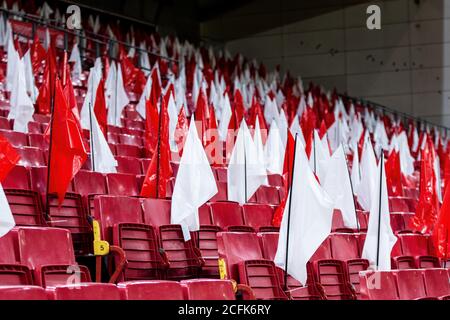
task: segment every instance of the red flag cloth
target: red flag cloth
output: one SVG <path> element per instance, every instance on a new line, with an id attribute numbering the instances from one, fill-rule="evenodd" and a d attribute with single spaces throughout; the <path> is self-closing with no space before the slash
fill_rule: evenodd
<path id="1" fill-rule="evenodd" d="M 55 102 L 53 114 L 51 122 L 51 128 L 52 146 L 50 152 L 50 162 L 48 170 L 50 170 L 49 185 L 48 193 L 57 193 L 60 205 L 63 202 L 67 189 L 71 181 L 83 165 L 87 158 L 87 154 L 83 142 L 82 134 L 72 111 L 67 104 L 59 79 L 55 79 Z"/>
<path id="2" fill-rule="evenodd" d="M 146 105 L 145 133 L 145 140 L 146 148 L 149 152 L 152 156 L 157 146 L 158 139 L 159 121 L 159 116 L 157 106 L 152 104 L 151 100 L 147 100 Z"/>
<path id="3" fill-rule="evenodd" d="M 450 238 L 450 189 L 447 188 L 444 195 L 443 204 L 440 211 L 438 218 L 433 230 L 432 237 L 435 249 L 435 255 L 443 259 L 447 260 L 449 256 L 450 252 L 449 240 Z"/>
<path id="4" fill-rule="evenodd" d="M 96 118 L 103 133 L 106 138 L 107 132 L 107 116 L 106 101 L 105 96 L 104 79 L 101 79 L 97 88 L 96 97 L 94 107 L 94 111 Z"/>
<path id="5" fill-rule="evenodd" d="M 151 75 L 150 75 L 152 79 L 152 85 L 149 98 L 152 104 L 156 107 L 160 98 L 162 91 L 162 90 L 157 70 L 156 68 L 153 68 Z"/>
<path id="6" fill-rule="evenodd" d="M 36 32 L 33 42 L 31 46 L 31 60 L 34 74 L 38 74 L 43 62 L 45 61 L 47 55 L 46 51 L 42 45 Z"/>
<path id="7" fill-rule="evenodd" d="M 172 171 L 170 163 L 171 157 L 171 153 L 169 143 L 169 117 L 167 104 L 165 103 L 165 99 L 162 99 L 161 104 L 160 116 L 161 124 L 158 120 L 159 126 L 158 131 L 159 135 L 159 139 L 151 160 L 143 185 L 141 192 L 141 197 L 156 198 L 166 198 L 167 184 L 172 176 Z"/>
<path id="8" fill-rule="evenodd" d="M 7 139 L 0 135 L 0 183 L 2 183 L 9 173 L 14 167 L 17 163 L 19 161 L 20 157 L 18 153 L 15 148 L 11 145 Z"/>
<path id="9" fill-rule="evenodd" d="M 443 176 L 444 184 L 444 190 L 447 190 L 447 186 L 450 185 L 450 150 L 446 153 L 445 157 L 444 162 L 445 160 L 444 169 L 444 178 Z"/>
<path id="10" fill-rule="evenodd" d="M 185 112 L 184 107 L 182 106 L 179 113 L 178 118 L 177 126 L 176 126 L 174 138 L 178 148 L 178 153 L 180 157 L 182 157 L 184 145 L 186 140 L 189 129 L 187 118 Z"/>
<path id="11" fill-rule="evenodd" d="M 236 118 L 235 118 L 237 127 L 238 129 L 245 115 L 245 110 L 243 98 L 241 93 L 240 90 L 236 90 L 234 97 L 234 111 Z"/>
<path id="12" fill-rule="evenodd" d="M 439 210 L 439 202 L 436 187 L 436 176 L 434 170 L 435 155 L 433 146 L 430 138 L 429 137 L 424 149 L 421 154 L 420 188 L 420 196 L 415 215 L 412 221 L 415 230 L 424 233 L 429 233 L 432 229 L 436 221 Z"/>
<path id="13" fill-rule="evenodd" d="M 306 138 L 310 136 L 312 137 L 314 130 L 316 127 L 317 118 L 315 113 L 313 109 L 309 107 L 307 107 L 303 113 L 301 118 L 300 121 L 301 127 L 305 138 Z"/>
<path id="14" fill-rule="evenodd" d="M 80 129 L 81 131 L 80 116 L 80 115 L 76 98 L 75 99 L 75 94 L 71 78 L 70 69 L 67 59 L 67 52 L 64 52 L 63 71 L 62 70 L 63 80 L 63 85 L 65 97 L 69 107 L 72 111 L 76 119 L 78 124 L 80 124 Z"/>
<path id="15" fill-rule="evenodd" d="M 396 196 L 401 197 L 403 196 L 402 177 L 399 154 L 397 151 L 393 150 L 389 156 L 385 164 L 386 178 L 387 185 L 388 191 L 388 195 L 393 197 Z"/>
<path id="16" fill-rule="evenodd" d="M 47 56 L 46 64 L 44 72 L 44 80 L 40 88 L 38 97 L 36 102 L 39 115 L 40 114 L 50 114 L 51 110 L 51 98 L 53 94 L 54 87 L 56 75 L 57 73 L 56 62 L 55 58 L 52 53 L 54 51 L 50 50 Z"/>
<path id="17" fill-rule="evenodd" d="M 291 183 L 291 179 L 293 170 L 294 157 L 295 149 L 295 139 L 288 129 L 288 137 L 286 149 L 285 153 L 284 162 L 283 174 L 284 180 L 285 196 L 281 203 L 274 213 L 272 224 L 276 227 L 280 227 L 288 196 Z"/>
<path id="18" fill-rule="evenodd" d="M 319 135 L 320 139 L 324 139 L 323 138 L 327 132 L 327 128 L 326 124 L 324 120 L 322 120 L 321 125 L 319 131 Z"/>
<path id="19" fill-rule="evenodd" d="M 199 122 L 196 122 L 197 125 L 200 125 L 200 129 L 198 126 L 198 132 L 200 137 L 202 141 L 202 146 L 206 147 L 208 140 L 206 134 L 207 136 L 207 131 L 209 127 L 209 120 L 210 116 L 209 112 L 209 108 L 208 104 L 207 99 L 203 90 L 200 90 L 197 100 L 195 115 L 195 119 Z"/>

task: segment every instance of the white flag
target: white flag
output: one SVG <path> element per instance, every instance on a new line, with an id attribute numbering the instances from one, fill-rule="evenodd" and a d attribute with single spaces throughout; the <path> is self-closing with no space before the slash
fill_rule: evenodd
<path id="1" fill-rule="evenodd" d="M 173 192 L 171 206 L 171 224 L 178 224 L 182 226 L 183 233 L 185 241 L 191 240 L 189 231 L 195 231 L 199 230 L 199 222 L 198 209 L 218 192 L 216 181 L 203 147 L 198 135 L 194 119 L 192 116 L 189 130 L 184 147 L 184 151 L 180 163 Z"/>
<path id="2" fill-rule="evenodd" d="M 359 158 L 358 148 L 356 148 L 353 154 L 352 170 L 351 175 L 351 180 L 353 188 L 354 195 L 356 195 L 356 191 L 358 190 L 361 180 L 361 176 Z"/>
<path id="3" fill-rule="evenodd" d="M 111 95 L 110 103 L 108 106 L 108 125 L 121 126 L 121 118 L 123 109 L 129 104 L 129 99 L 125 90 L 123 79 L 122 70 L 119 62 L 115 83 L 113 85 L 114 89 Z"/>
<path id="4" fill-rule="evenodd" d="M 345 153 L 341 144 L 335 152 L 329 161 L 327 171 L 328 169 L 329 174 L 327 174 L 323 184 L 323 188 L 334 202 L 334 208 L 341 211 L 345 226 L 352 229 L 356 229 L 358 226 L 356 218 L 356 211 L 352 189 L 352 187 L 349 173 Z"/>
<path id="5" fill-rule="evenodd" d="M 33 121 L 33 116 L 35 109 L 32 101 L 28 95 L 26 89 L 25 70 L 25 66 L 23 60 L 20 60 L 18 56 L 15 56 L 17 60 L 15 64 L 16 67 L 10 101 L 11 107 L 8 117 L 8 119 L 14 119 L 14 131 L 25 133 L 28 133 L 28 122 Z"/>
<path id="6" fill-rule="evenodd" d="M 69 60 L 69 62 L 74 62 L 73 70 L 72 71 L 71 76 L 73 81 L 79 81 L 82 73 L 82 64 L 78 43 L 75 43 L 72 50 Z"/>
<path id="7" fill-rule="evenodd" d="M 280 133 L 275 120 L 273 120 L 270 128 L 264 151 L 265 157 L 266 167 L 267 171 L 273 174 L 277 174 L 282 175 L 283 173 L 284 163 L 285 147 L 282 142 L 281 138 Z"/>
<path id="8" fill-rule="evenodd" d="M 241 124 L 233 151 L 232 152 L 227 172 L 228 182 L 228 200 L 238 202 L 242 205 L 246 203 L 253 195 L 261 185 L 266 184 L 267 180 L 267 175 L 266 168 L 259 163 L 256 148 L 244 118 Z"/>
<path id="9" fill-rule="evenodd" d="M 6 81 L 6 90 L 11 91 L 13 87 L 14 78 L 17 71 L 17 67 L 16 65 L 17 63 L 20 59 L 19 55 L 15 48 L 13 39 L 12 34 L 12 29 L 8 29 L 8 37 L 11 41 L 8 41 L 7 54 L 7 60 Z"/>
<path id="10" fill-rule="evenodd" d="M 366 131 L 360 166 L 361 176 L 360 183 L 356 192 L 359 203 L 365 211 L 369 211 L 371 208 L 374 191 L 376 189 L 377 171 L 377 163 L 371 141 L 368 132 Z"/>
<path id="11" fill-rule="evenodd" d="M 90 123 L 89 106 L 94 107 L 97 94 L 98 87 L 102 77 L 102 68 L 100 60 L 96 60 L 95 65 L 90 70 L 87 87 L 87 91 L 83 105 L 80 114 L 80 123 L 83 129 L 90 129 Z"/>
<path id="12" fill-rule="evenodd" d="M 362 254 L 362 258 L 369 260 L 371 266 L 376 266 L 380 270 L 386 271 L 391 270 L 391 252 L 397 240 L 391 228 L 388 195 L 386 181 L 386 177 L 384 165 L 384 156 L 377 169 L 379 171 L 374 184 L 378 187 L 373 190 L 373 199 L 377 200 L 372 202 L 370 212 L 367 234 Z"/>
<path id="13" fill-rule="evenodd" d="M 15 227 L 15 221 L 13 216 L 8 202 L 2 186 L 0 185 L 0 238 L 7 234 L 7 233 Z"/>
<path id="14" fill-rule="evenodd" d="M 257 160 L 260 166 L 264 168 L 266 167 L 266 160 L 264 154 L 264 148 L 262 140 L 261 131 L 260 127 L 259 120 L 260 119 L 256 118 L 256 122 L 254 136 L 254 143 L 256 151 L 256 154 Z M 266 175 L 266 179 L 263 183 L 263 184 L 268 185 L 268 180 Z"/>
<path id="15" fill-rule="evenodd" d="M 229 99 L 227 92 L 222 100 L 222 105 L 220 119 L 218 128 L 219 136 L 220 141 L 225 141 L 227 140 L 228 130 L 229 125 L 232 115 L 231 107 Z"/>
<path id="16" fill-rule="evenodd" d="M 35 79 L 32 66 L 31 59 L 31 50 L 28 50 L 24 56 L 23 58 L 25 69 L 26 89 L 29 94 L 32 102 L 35 103 L 39 94 L 39 91 L 35 84 Z"/>
<path id="17" fill-rule="evenodd" d="M 276 265 L 283 269 L 290 275 L 303 284 L 306 284 L 307 276 L 307 263 L 316 251 L 331 232 L 333 212 L 333 205 L 332 201 L 317 181 L 310 167 L 304 148 L 298 140 L 296 146 L 296 155 L 294 167 L 294 176 L 291 193 L 288 197 L 281 224 L 280 233 L 276 255 L 274 261 Z M 287 254 L 286 248 L 288 220 L 290 220 L 289 246 Z M 286 255 L 288 258 L 288 265 L 286 271 Z"/>

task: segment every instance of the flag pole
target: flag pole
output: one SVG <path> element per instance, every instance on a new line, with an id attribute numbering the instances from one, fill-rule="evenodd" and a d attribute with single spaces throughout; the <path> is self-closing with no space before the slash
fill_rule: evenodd
<path id="1" fill-rule="evenodd" d="M 361 230 L 358 218 L 356 206 L 356 202 L 354 194 L 353 184 L 350 171 L 349 168 L 349 164 L 346 151 L 345 151 L 346 149 L 344 145 L 342 145 L 344 150 L 344 155 L 346 160 L 348 176 L 349 176 L 350 183 L 354 208 L 358 234 Z M 355 157 L 355 154 L 354 155 Z"/>
<path id="2" fill-rule="evenodd" d="M 118 81 L 119 67 L 119 63 L 117 63 L 116 74 L 116 78 L 115 97 L 114 117 L 114 122 L 116 126 L 120 126 L 120 122 L 118 125 L 117 122 L 117 104 L 118 86 Z"/>
<path id="3" fill-rule="evenodd" d="M 93 127 L 92 114 L 91 103 L 89 103 L 89 111 L 90 129 L 90 134 L 91 158 L 92 169 L 94 172 L 96 171 L 95 166 L 95 151 L 94 142 Z"/>
<path id="4" fill-rule="evenodd" d="M 156 176 L 156 198 L 159 198 L 159 190 L 160 170 L 159 171 L 160 164 L 160 158 L 161 136 L 161 132 L 162 112 L 162 93 L 160 96 L 159 121 L 158 126 L 158 133 L 157 152 L 157 157 Z"/>
<path id="5" fill-rule="evenodd" d="M 246 154 L 246 150 L 245 135 L 243 140 L 244 150 L 244 179 L 245 197 L 245 202 L 246 204 L 248 199 L 247 190 L 247 163 Z M 245 121 L 244 119 L 243 121 Z"/>
<path id="6" fill-rule="evenodd" d="M 290 183 L 289 198 L 289 205 L 287 215 L 288 213 L 287 220 L 287 228 L 286 247 L 285 268 L 284 283 L 285 281 L 285 291 L 288 291 L 288 267 L 289 247 L 290 225 L 291 212 L 292 202 L 292 190 L 294 177 L 295 169 L 296 150 L 297 144 L 297 136 L 298 134 L 296 132 L 295 139 L 294 152 L 292 166 L 292 171 Z"/>
<path id="7" fill-rule="evenodd" d="M 381 151 L 380 166 L 380 176 L 379 193 L 379 197 L 378 201 L 379 206 L 378 215 L 378 224 L 377 245 L 377 269 L 379 269 L 379 263 L 380 247 L 381 227 L 381 208 L 382 188 L 382 181 L 383 175 L 382 177 L 383 172 L 384 160 L 384 152 L 382 147 Z"/>
<path id="8" fill-rule="evenodd" d="M 444 265 L 444 269 L 448 268 L 447 267 L 448 253 L 449 237 L 449 230 L 447 230 L 446 235 L 446 241 L 445 254 Z"/>

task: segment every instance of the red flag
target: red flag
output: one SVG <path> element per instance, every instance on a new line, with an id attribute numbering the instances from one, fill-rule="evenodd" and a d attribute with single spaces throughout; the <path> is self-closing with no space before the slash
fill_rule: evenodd
<path id="1" fill-rule="evenodd" d="M 195 115 L 195 119 L 200 122 L 201 127 L 199 129 L 198 127 L 198 132 L 201 138 L 203 146 L 206 147 L 207 143 L 207 138 L 206 134 L 209 127 L 209 120 L 210 116 L 209 112 L 209 108 L 208 104 L 207 99 L 203 90 L 200 90 L 199 93 L 197 100 Z"/>
<path id="2" fill-rule="evenodd" d="M 164 98 L 161 102 L 160 118 L 161 122 L 160 124 L 158 120 L 159 126 L 158 131 L 159 135 L 159 139 L 154 152 L 145 178 L 141 192 L 141 197 L 158 198 L 166 198 L 167 184 L 172 176 L 172 171 L 170 161 L 171 153 L 169 143 L 169 119 L 168 108 Z"/>
<path id="3" fill-rule="evenodd" d="M 153 104 L 151 99 L 146 101 L 146 108 L 145 131 L 145 140 L 146 148 L 149 152 L 152 156 L 155 151 L 157 144 L 158 140 L 159 120 L 159 116 L 156 104 Z"/>
<path id="4" fill-rule="evenodd" d="M 447 186 L 450 185 L 450 149 L 445 155 L 445 160 L 444 158 L 445 163 L 444 168 L 444 178 L 443 176 L 444 184 L 444 190 L 447 190 Z"/>
<path id="5" fill-rule="evenodd" d="M 295 149 L 295 140 L 290 131 L 288 129 L 288 138 L 287 143 L 284 160 L 284 166 L 283 170 L 284 182 L 285 196 L 278 208 L 275 211 L 272 223 L 274 227 L 280 227 L 288 196 L 291 183 L 291 179 L 293 170 L 294 157 Z"/>
<path id="6" fill-rule="evenodd" d="M 7 139 L 0 135 L 0 183 L 2 182 L 17 163 L 19 161 L 20 157 L 15 148 L 11 145 Z"/>
<path id="7" fill-rule="evenodd" d="M 107 113 L 105 95 L 104 83 L 104 79 L 101 79 L 97 88 L 96 97 L 94 106 L 94 110 L 95 116 L 103 133 L 106 138 L 107 130 Z"/>
<path id="8" fill-rule="evenodd" d="M 55 101 L 53 114 L 51 122 L 51 128 L 52 146 L 50 152 L 50 162 L 48 170 L 50 170 L 49 185 L 48 193 L 57 193 L 60 205 L 63 202 L 67 189 L 71 181 L 83 165 L 87 158 L 87 154 L 83 142 L 82 134 L 72 111 L 67 104 L 59 79 L 55 79 Z"/>
<path id="9" fill-rule="evenodd" d="M 184 145 L 189 129 L 186 116 L 183 105 L 179 111 L 178 120 L 175 132 L 175 136 L 174 138 L 178 148 L 178 152 L 180 157 L 182 157 Z"/>
<path id="10" fill-rule="evenodd" d="M 437 218 L 439 207 L 439 202 L 436 187 L 436 176 L 434 170 L 434 165 L 435 157 L 434 148 L 430 139 L 428 138 L 425 148 L 421 152 L 422 158 L 421 162 L 420 183 L 420 196 L 415 215 L 413 219 L 413 224 L 416 230 L 423 233 L 427 233 L 431 231 Z"/>
<path id="11" fill-rule="evenodd" d="M 450 252 L 449 240 L 450 238 L 450 188 L 446 188 L 445 194 L 442 206 L 436 223 L 434 227 L 432 237 L 434 245 L 436 249 L 435 255 L 446 260 L 448 259 Z"/>
<path id="12" fill-rule="evenodd" d="M 31 46 L 31 60 L 34 74 L 38 74 L 43 62 L 45 61 L 47 55 L 46 51 L 42 45 L 37 34 L 37 32 Z"/>
<path id="13" fill-rule="evenodd" d="M 323 138 L 327 132 L 327 127 L 324 120 L 322 120 L 321 125 L 319 131 L 319 135 L 320 139 L 324 139 Z"/>
<path id="14" fill-rule="evenodd" d="M 162 91 L 162 90 L 157 70 L 156 68 L 153 68 L 151 75 L 150 75 L 152 79 L 152 85 L 149 98 L 152 104 L 156 107 L 160 98 Z"/>
<path id="15" fill-rule="evenodd" d="M 38 113 L 43 114 L 50 114 L 51 108 L 51 98 L 53 94 L 54 87 L 56 75 L 57 74 L 56 61 L 52 54 L 53 50 L 49 50 L 49 54 L 47 56 L 46 64 L 44 72 L 44 80 L 40 88 L 38 97 L 36 102 L 38 111 Z"/>
<path id="16" fill-rule="evenodd" d="M 403 195 L 402 180 L 402 176 L 400 164 L 400 159 L 398 151 L 393 150 L 389 156 L 385 164 L 385 167 L 388 192 L 389 196 L 398 196 L 402 197 Z"/>
<path id="17" fill-rule="evenodd" d="M 245 109 L 242 95 L 241 94 L 240 90 L 236 90 L 234 97 L 234 105 L 236 125 L 238 129 L 245 115 Z"/>
<path id="18" fill-rule="evenodd" d="M 80 123 L 80 116 L 77 101 L 75 97 L 75 94 L 71 78 L 70 69 L 67 58 L 67 52 L 64 52 L 63 71 L 62 70 L 63 79 L 63 83 L 62 83 L 64 90 L 65 97 L 69 107 L 72 111 L 76 119 L 78 124 Z"/>

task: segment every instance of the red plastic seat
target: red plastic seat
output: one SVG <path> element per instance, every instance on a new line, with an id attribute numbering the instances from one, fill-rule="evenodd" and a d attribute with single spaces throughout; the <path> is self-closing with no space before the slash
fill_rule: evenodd
<path id="1" fill-rule="evenodd" d="M 256 198 L 256 202 L 259 204 L 263 204 L 277 206 L 280 204 L 280 195 L 277 187 L 265 186 L 261 186 L 256 192 L 255 194 Z"/>
<path id="2" fill-rule="evenodd" d="M 225 263 L 226 278 L 235 280 L 243 284 L 249 285 L 253 289 L 257 299 L 279 299 L 284 300 L 288 298 L 281 287 L 275 266 L 273 261 L 265 260 L 256 234 L 253 233 L 221 232 L 217 234 L 219 256 Z"/>
<path id="3" fill-rule="evenodd" d="M 245 204 L 242 208 L 243 217 L 244 219 L 245 225 L 252 227 L 252 228 L 261 232 L 270 231 L 278 231 L 279 228 L 272 226 L 272 222 L 274 211 L 273 207 L 268 205 L 252 204 Z"/>
<path id="4" fill-rule="evenodd" d="M 450 289 L 449 274 L 446 269 L 428 269 L 423 271 L 423 273 L 427 297 L 432 297 L 444 299 L 448 299 L 450 296 Z"/>
<path id="5" fill-rule="evenodd" d="M 171 202 L 167 200 L 155 199 L 145 199 L 143 202 L 144 223 L 153 226 L 158 229 L 161 247 L 164 251 L 170 264 L 167 273 L 167 278 L 173 280 L 187 279 L 198 276 L 204 262 L 198 249 L 194 245 L 193 240 L 185 242 L 181 226 L 177 225 L 171 225 L 170 218 Z"/>
<path id="6" fill-rule="evenodd" d="M 222 230 L 233 231 L 246 231 L 253 232 L 253 228 L 246 226 L 242 214 L 242 209 L 238 203 L 230 202 L 218 202 L 216 203 L 210 203 L 211 214 L 214 225 L 219 226 Z"/>
<path id="7" fill-rule="evenodd" d="M 41 150 L 37 148 L 27 147 L 21 147 L 23 148 L 18 148 L 16 149 L 20 155 L 21 157 L 17 165 L 28 167 L 42 167 L 46 166 L 46 162 L 44 154 Z"/>
<path id="8" fill-rule="evenodd" d="M 49 117 L 51 116 L 39 114 L 35 114 L 34 113 L 33 118 L 36 122 L 43 123 L 49 123 L 51 118 Z"/>
<path id="9" fill-rule="evenodd" d="M 284 183 L 282 176 L 281 176 L 277 174 L 270 174 L 272 175 L 268 175 L 268 181 L 270 186 L 277 187 L 283 187 Z"/>
<path id="10" fill-rule="evenodd" d="M 140 137 L 124 134 L 121 134 L 120 136 L 119 134 L 119 142 L 120 144 L 129 145 L 140 147 L 144 146 L 143 145 L 142 138 Z"/>
<path id="11" fill-rule="evenodd" d="M 227 181 L 227 168 L 215 168 L 214 171 L 216 176 L 217 182 L 222 182 L 226 183 Z"/>
<path id="12" fill-rule="evenodd" d="M 145 125 L 143 121 L 139 121 L 123 119 L 122 118 L 123 126 L 128 128 L 133 129 L 144 131 L 145 129 Z"/>
<path id="13" fill-rule="evenodd" d="M 17 148 L 23 147 L 27 147 L 28 145 L 28 139 L 26 134 L 19 132 L 10 131 L 6 130 L 0 130 L 0 135 L 4 137 L 9 141 L 11 145 Z"/>
<path id="14" fill-rule="evenodd" d="M 227 192 L 227 183 L 225 182 L 217 182 L 218 193 L 212 198 L 211 197 L 210 202 L 217 202 L 224 201 L 228 201 Z"/>
<path id="15" fill-rule="evenodd" d="M 80 170 L 74 178 L 73 183 L 74 191 L 82 196 L 85 203 L 85 207 L 88 208 L 89 215 L 93 215 L 93 200 L 96 195 L 102 195 L 107 194 L 106 182 L 103 174 L 95 172 Z"/>
<path id="16" fill-rule="evenodd" d="M 235 300 L 235 296 L 232 282 L 228 280 L 199 279 L 192 280 L 186 280 L 181 282 L 182 287 L 184 288 L 185 296 L 188 300 Z"/>
<path id="17" fill-rule="evenodd" d="M 47 288 L 47 293 L 51 300 L 120 300 L 121 298 L 119 290 L 116 285 L 107 283 L 80 283 L 82 284 L 66 285 L 60 285 L 53 287 Z"/>
<path id="18" fill-rule="evenodd" d="M 117 170 L 120 173 L 130 174 L 137 175 L 142 175 L 143 173 L 140 160 L 136 158 L 130 157 L 121 157 L 117 156 L 116 159 L 118 163 Z"/>
<path id="19" fill-rule="evenodd" d="M 361 299 L 366 300 L 399 300 L 397 289 L 395 274 L 393 272 L 385 271 L 367 271 L 360 274 L 361 292 Z"/>
<path id="20" fill-rule="evenodd" d="M 431 248 L 430 238 L 427 236 L 415 234 L 400 234 L 399 237 L 401 245 L 403 255 L 408 256 L 429 256 L 433 255 Z"/>
<path id="21" fill-rule="evenodd" d="M 33 283 L 31 272 L 27 266 L 20 264 L 19 250 L 18 243 L 17 235 L 17 231 L 18 230 L 14 229 L 4 236 L 0 238 L 0 252 L 2 253 L 0 256 L 0 285 L 5 286 L 32 285 Z"/>
<path id="22" fill-rule="evenodd" d="M 31 121 L 29 122 L 28 123 L 28 132 L 31 134 L 40 134 L 44 133 L 42 131 L 41 124 L 38 122 Z"/>
<path id="23" fill-rule="evenodd" d="M 0 117 L 0 129 L 7 130 L 12 130 L 12 126 L 10 121 L 6 118 L 2 117 Z"/>
<path id="24" fill-rule="evenodd" d="M 120 144 L 116 144 L 118 145 L 115 145 L 115 155 L 120 156 L 125 156 L 129 157 L 142 158 L 143 154 L 142 149 L 136 146 Z"/>
<path id="25" fill-rule="evenodd" d="M 121 129 L 121 133 L 124 134 L 139 137 L 143 137 L 145 132 L 146 131 L 144 131 L 137 129 L 132 129 L 124 127 L 122 128 Z"/>
<path id="26" fill-rule="evenodd" d="M 0 301 L 13 300 L 19 301 L 34 300 L 47 300 L 47 295 L 45 291 L 42 287 L 34 286 L 0 286 Z"/>
<path id="27" fill-rule="evenodd" d="M 87 268 L 76 263 L 70 232 L 68 230 L 52 228 L 18 228 L 19 250 L 21 264 L 28 266 L 33 271 L 35 283 L 44 287 L 70 283 L 75 273 L 80 282 L 90 282 L 90 275 Z"/>
<path id="28" fill-rule="evenodd" d="M 39 134 L 29 134 L 28 137 L 30 147 L 38 148 L 39 149 L 44 150 L 48 150 L 49 148 L 49 143 L 44 136 L 45 135 Z"/>
<path id="29" fill-rule="evenodd" d="M 113 145 L 120 144 L 119 134 L 111 133 L 113 132 L 108 132 L 107 135 L 107 142 L 110 144 L 115 144 Z"/>
<path id="30" fill-rule="evenodd" d="M 135 281 L 133 282 L 127 282 L 119 283 L 118 286 L 123 300 L 184 300 L 183 288 L 179 282 L 171 281 Z"/>
<path id="31" fill-rule="evenodd" d="M 420 270 L 400 270 L 395 272 L 397 280 L 397 286 L 400 300 L 414 300 L 423 298 L 427 297 L 424 284 L 422 273 Z"/>
<path id="32" fill-rule="evenodd" d="M 123 196 L 140 196 L 140 191 L 138 188 L 137 180 L 135 175 L 122 174 L 116 173 L 118 174 L 106 174 L 106 182 L 108 194 L 112 195 Z"/>
<path id="33" fill-rule="evenodd" d="M 107 126 L 107 132 L 110 133 L 117 134 L 121 134 L 122 132 L 121 128 L 116 126 L 108 125 Z"/>

